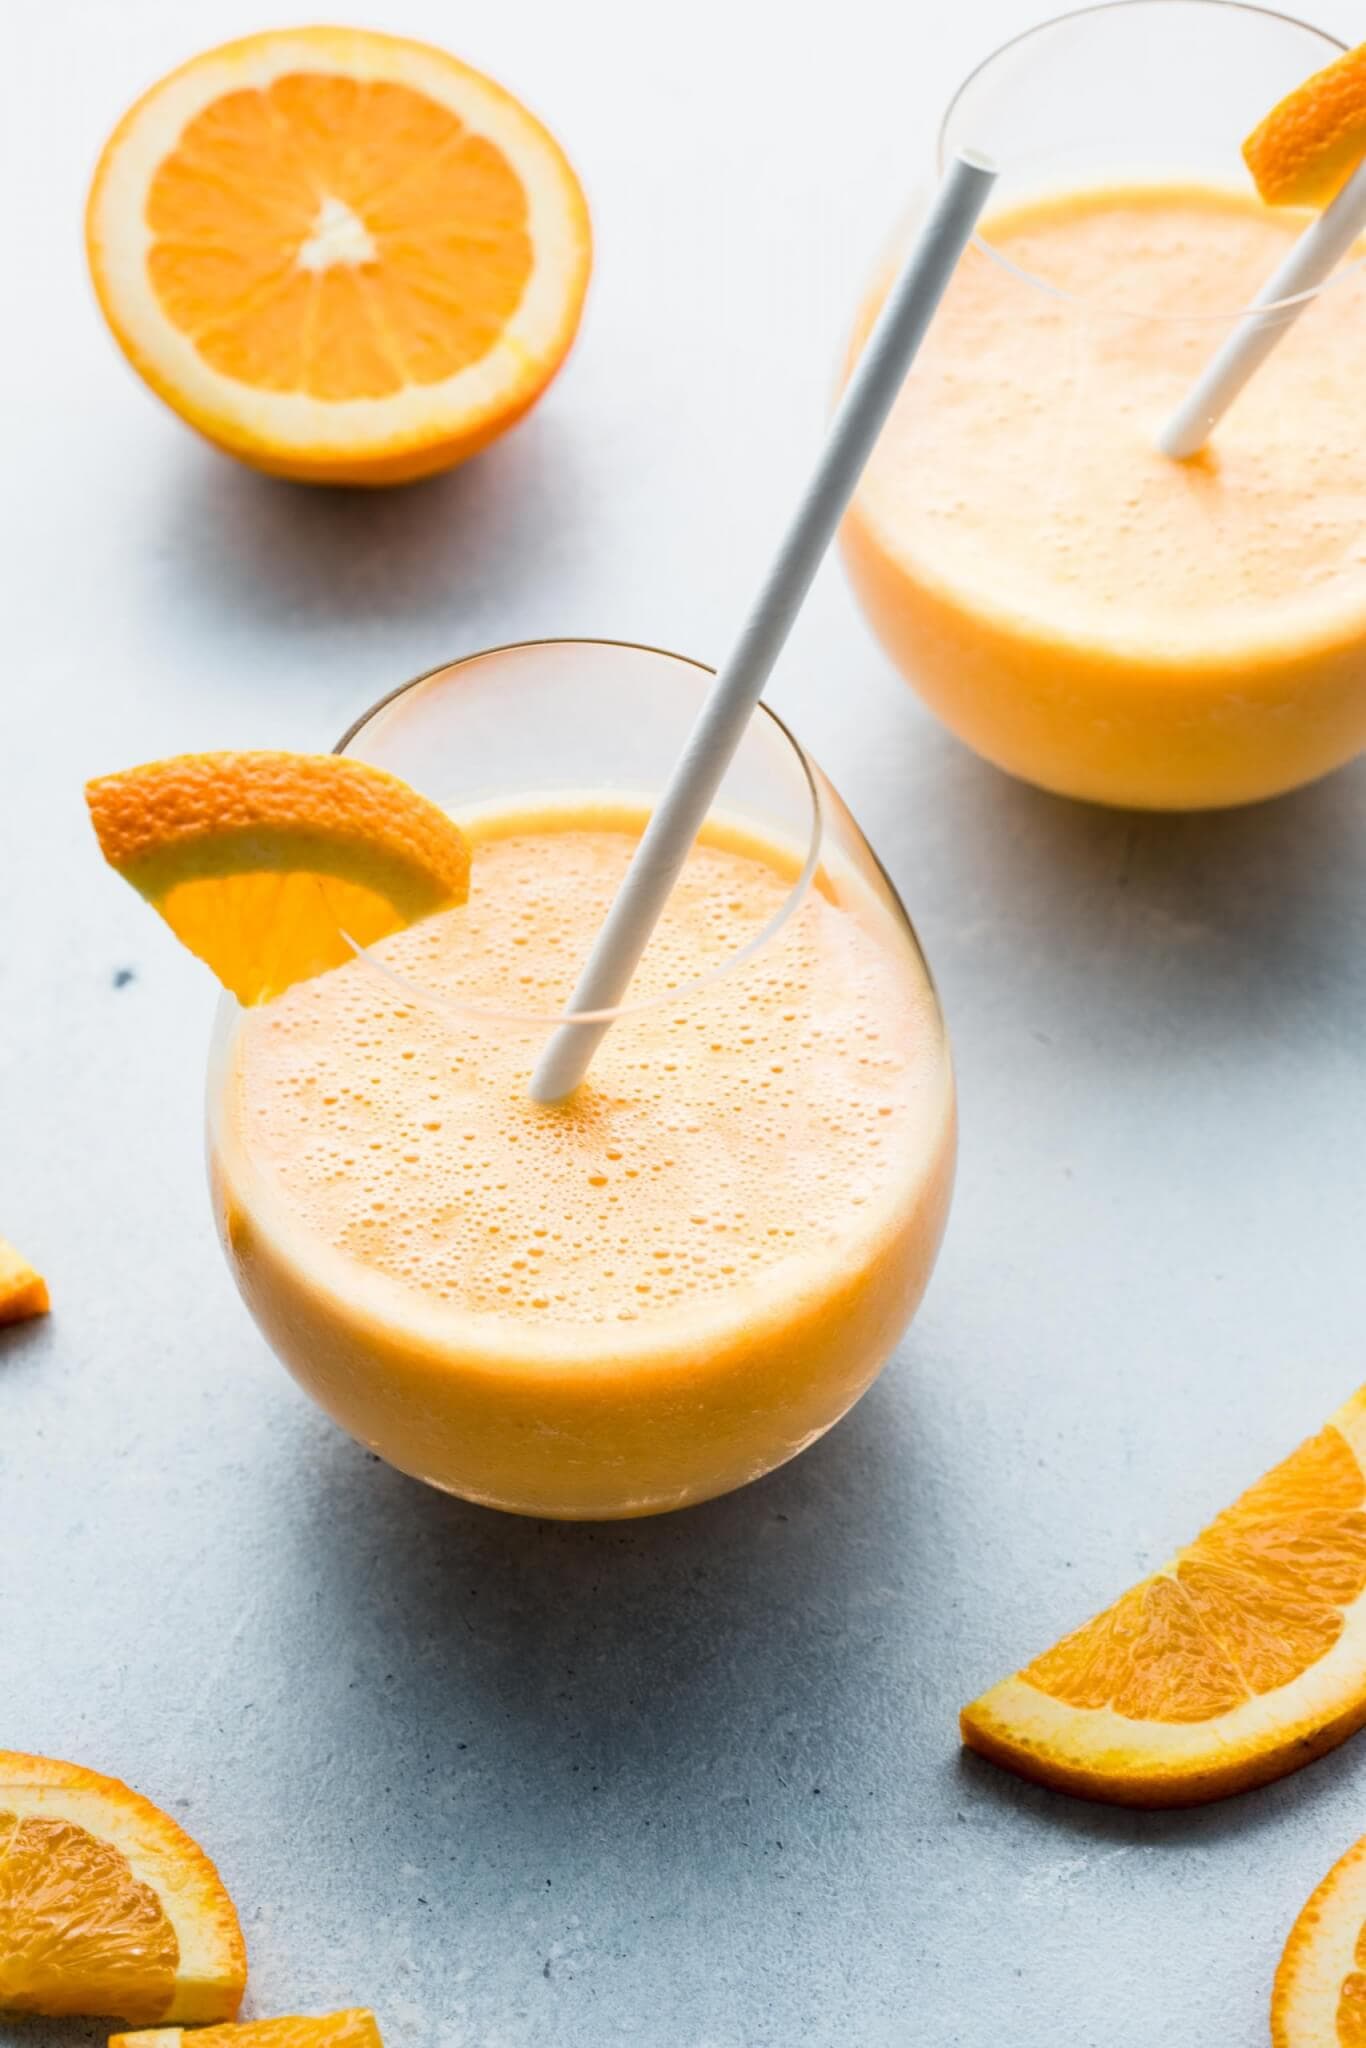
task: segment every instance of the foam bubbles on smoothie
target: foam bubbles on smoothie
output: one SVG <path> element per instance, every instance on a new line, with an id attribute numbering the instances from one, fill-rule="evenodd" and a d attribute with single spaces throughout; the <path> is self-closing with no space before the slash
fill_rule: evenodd
<path id="1" fill-rule="evenodd" d="M 714 985 L 618 1022 L 599 1050 L 589 1080 L 569 1102 L 547 1110 L 525 1092 L 545 1027 L 475 1019 L 399 994 L 362 961 L 300 985 L 244 1021 L 238 1054 L 240 1139 L 247 1156 L 302 1231 L 353 1262 L 455 1311 L 507 1315 L 546 1325 L 651 1321 L 760 1283 L 867 1229 L 878 1206 L 916 1186 L 943 1109 L 943 1076 L 928 991 L 913 959 L 876 938 L 868 925 L 815 891 L 775 939 Z M 470 903 L 382 943 L 383 960 L 398 972 L 481 1009 L 555 1012 L 635 844 L 623 830 L 566 829 L 493 837 L 477 847 Z M 638 976 L 636 997 L 664 996 L 732 957 L 786 901 L 792 876 L 739 845 L 696 848 Z"/>

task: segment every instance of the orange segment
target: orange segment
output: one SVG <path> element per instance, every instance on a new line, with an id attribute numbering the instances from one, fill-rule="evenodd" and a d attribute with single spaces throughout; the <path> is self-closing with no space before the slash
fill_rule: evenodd
<path id="1" fill-rule="evenodd" d="M 132 2021 L 230 2019 L 236 2012 L 245 1986 L 246 1958 L 237 1916 L 212 1864 L 171 1818 L 118 1781 L 63 1762 L 0 1751 L 0 2008 L 62 2017 L 114 2015 Z"/>
<path id="2" fill-rule="evenodd" d="M 1271 2009 L 1272 2048 L 1366 2048 L 1366 1841 L 1363 1837 L 1327 1874 L 1305 1905 L 1291 1930 L 1275 1977 Z"/>
<path id="3" fill-rule="evenodd" d="M 463 836 L 445 813 L 392 774 L 343 757 L 251 752 L 177 756 L 93 781 L 85 793 L 104 858 L 152 903 L 180 938 L 244 1004 L 264 1001 L 294 983 L 351 959 L 355 945 L 367 945 L 435 911 L 466 900 L 470 854 Z"/>
<path id="4" fill-rule="evenodd" d="M 574 173 L 547 131 L 510 95 L 438 48 L 370 32 L 313 28 L 261 34 L 205 53 L 153 87 L 122 121 L 100 159 L 89 202 L 86 240 L 97 293 L 120 345 L 154 389 L 207 436 L 258 466 L 303 479 L 366 483 L 396 481 L 449 466 L 488 442 L 532 405 L 558 369 L 577 330 L 591 257 L 587 210 Z"/>
<path id="5" fill-rule="evenodd" d="M 1156 1574 L 1128 1591 L 1111 1607 L 963 1710 L 963 1741 L 1001 1765 L 1056 1788 L 1125 1804 L 1153 1806 L 1197 1803 L 1269 1781 L 1311 1760 L 1366 1723 L 1366 1395 L 1364 1388 L 1321 1431 L 1249 1490 Z"/>
<path id="6" fill-rule="evenodd" d="M 382 2037 L 373 2013 L 366 2009 L 348 2009 L 317 2017 L 295 2015 L 197 2030 L 188 2037 L 188 2048 L 383 2048 Z M 187 2048 L 187 2038 L 182 2028 L 172 2027 L 111 2035 L 108 2048 Z"/>
<path id="7" fill-rule="evenodd" d="M 50 1306 L 48 1288 L 42 1276 L 5 1239 L 0 1239 L 0 1325 L 15 1322 L 47 1313 Z"/>
<path id="8" fill-rule="evenodd" d="M 1323 207 L 1333 198 L 1366 155 L 1366 43 L 1314 74 L 1282 100 L 1246 139 L 1242 152 L 1261 196 L 1268 204 Z"/>

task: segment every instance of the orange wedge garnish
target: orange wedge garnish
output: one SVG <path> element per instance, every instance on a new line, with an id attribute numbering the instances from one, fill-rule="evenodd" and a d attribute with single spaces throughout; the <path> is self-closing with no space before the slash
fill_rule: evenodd
<path id="1" fill-rule="evenodd" d="M 198 2030 L 187 2037 L 183 2029 L 174 2027 L 111 2035 L 108 2048 L 383 2048 L 382 2038 L 373 2013 L 366 2009 L 348 2009 L 317 2017 L 294 2015 Z"/>
<path id="2" fill-rule="evenodd" d="M 1330 1870 L 1305 1905 L 1292 1928 L 1276 1974 L 1271 2007 L 1272 2048 L 1360 2048 L 1366 2041 L 1366 1841 L 1364 1837 Z"/>
<path id="3" fill-rule="evenodd" d="M 55 2016 L 112 2016 L 136 2023 L 230 2019 L 238 2009 L 245 1985 L 246 1957 L 237 1915 L 212 1863 L 173 1819 L 120 1782 L 67 1763 L 0 1750 L 0 2008 Z"/>
<path id="4" fill-rule="evenodd" d="M 576 176 L 551 136 L 513 96 L 440 49 L 383 34 L 313 26 L 252 36 L 200 55 L 151 88 L 121 121 L 100 158 L 88 204 L 87 248 L 97 295 L 121 348 L 155 392 L 213 441 L 259 468 L 300 479 L 370 484 L 405 480 L 451 466 L 487 444 L 532 406 L 564 360 L 578 326 L 590 265 L 589 215 Z"/>
<path id="5" fill-rule="evenodd" d="M 171 758 L 92 781 L 85 794 L 105 858 L 152 903 L 180 938 L 243 1003 L 256 1003 L 352 957 L 356 945 L 367 945 L 439 909 L 465 901 L 470 856 L 463 836 L 445 813 L 397 777 L 356 760 L 280 752 L 193 754 Z"/>
<path id="6" fill-rule="evenodd" d="M 1056 1789 L 1123 1804 L 1157 1807 L 1200 1803 L 1270 1781 L 1308 1763 L 1366 1724 L 1366 1387 L 1318 1434 L 1268 1474 L 1157 1573 L 1130 1589 L 1116 1604 L 969 1706 L 962 1715 L 963 1740 L 993 1761 Z"/>
<path id="7" fill-rule="evenodd" d="M 5 1239 L 0 1239 L 0 1325 L 19 1321 L 49 1312 L 50 1303 L 47 1286 L 41 1275 Z"/>
<path id="8" fill-rule="evenodd" d="M 1243 143 L 1243 154 L 1261 197 L 1270 205 L 1326 206 L 1366 155 L 1366 45 L 1359 46 L 1303 82 L 1274 108 Z"/>

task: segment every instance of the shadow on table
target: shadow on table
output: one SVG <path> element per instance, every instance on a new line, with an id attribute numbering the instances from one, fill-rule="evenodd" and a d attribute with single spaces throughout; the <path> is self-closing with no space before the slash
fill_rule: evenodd
<path id="1" fill-rule="evenodd" d="M 1325 1866 L 1344 1844 L 1338 1843 L 1346 1782 L 1366 1773 L 1366 1754 L 1346 1746 L 1274 1784 L 1202 1806 L 1161 1811 L 1124 1808 L 1069 1797 L 1016 1778 L 968 1750 L 960 1753 L 957 1769 L 961 1793 L 970 1798 L 979 1815 L 993 1813 L 1005 1820 L 1028 1819 L 1057 1829 L 1060 1845 L 1088 1845 L 1100 1854 L 1131 1848 L 1183 1851 L 1234 1836 L 1252 1836 L 1269 1827 L 1282 1827 L 1289 1817 L 1323 1808 L 1335 1818 L 1325 1828 Z"/>
<path id="2" fill-rule="evenodd" d="M 510 607 L 545 574 L 547 558 L 579 528 L 578 481 L 572 455 L 549 418 L 532 422 L 454 471 L 407 485 L 378 489 L 322 487 L 275 479 L 208 452 L 195 451 L 181 472 L 181 491 L 171 499 L 166 551 L 173 561 L 176 591 L 195 608 L 235 626 L 244 615 L 275 632 L 374 623 L 458 625 L 469 613 Z M 467 651 L 453 639 L 449 653 Z"/>
<path id="3" fill-rule="evenodd" d="M 818 1801 L 833 1730 L 855 1728 L 877 1692 L 868 1670 L 893 1654 L 904 1672 L 907 1650 L 884 1635 L 888 1614 L 927 1569 L 923 1532 L 904 1513 L 916 1459 L 892 1402 L 875 1389 L 833 1433 L 791 1465 L 738 1493 L 681 1513 L 631 1522 L 569 1525 L 484 1512 L 421 1487 L 339 1441 L 319 1472 L 301 1535 L 325 1630 L 346 1647 L 387 1726 L 421 1729 L 420 1754 L 438 1771 L 470 1767 L 494 1774 L 500 1791 L 540 1816 L 533 1826 L 570 1825 L 589 1795 L 602 1795 L 594 1817 L 626 1827 L 695 1797 L 726 1798 L 731 1764 L 736 1799 Z"/>
<path id="4" fill-rule="evenodd" d="M 977 986 L 986 955 L 1003 991 L 1029 1009 L 1084 1020 L 1102 1005 L 1120 1041 L 1128 1028 L 1161 1036 L 1163 1053 L 1224 1039 L 1241 1044 L 1286 1032 L 1305 1005 L 1329 1028 L 1357 1007 L 1354 968 L 1366 871 L 1366 763 L 1358 763 L 1306 789 L 1261 805 L 1198 814 L 1120 813 L 1053 797 L 1009 779 L 946 741 L 934 783 L 937 815 L 917 827 L 908 852 L 920 872 L 902 878 L 949 997 L 958 964 Z"/>

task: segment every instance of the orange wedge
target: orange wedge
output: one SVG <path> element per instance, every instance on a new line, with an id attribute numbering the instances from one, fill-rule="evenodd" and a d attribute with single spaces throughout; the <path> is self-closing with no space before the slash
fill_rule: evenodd
<path id="1" fill-rule="evenodd" d="M 1244 142 L 1243 153 L 1260 195 L 1268 204 L 1324 207 L 1336 194 L 1366 155 L 1366 45 L 1359 46 L 1303 82 L 1274 108 Z"/>
<path id="2" fill-rule="evenodd" d="M 212 1863 L 172 1819 L 120 1782 L 67 1763 L 0 1750 L 0 2008 L 56 2016 L 116 2016 L 134 2023 L 228 2020 L 236 2013 L 245 1987 L 246 1957 L 237 1915 Z"/>
<path id="3" fill-rule="evenodd" d="M 319 2018 L 295 2015 L 197 2030 L 187 2038 L 182 2028 L 172 2027 L 111 2035 L 108 2048 L 383 2048 L 382 2038 L 373 2013 L 366 2009 L 345 2009 Z"/>
<path id="4" fill-rule="evenodd" d="M 1362 2048 L 1366 2041 L 1366 1841 L 1364 1837 L 1333 1867 L 1309 1899 L 1292 1928 L 1275 1977 L 1271 2010 L 1272 2048 Z"/>
<path id="5" fill-rule="evenodd" d="M 533 405 L 565 359 L 579 322 L 591 262 L 588 209 L 571 166 L 544 127 L 506 91 L 440 49 L 389 35 L 313 26 L 252 36 L 203 53 L 151 88 L 125 116 L 102 152 L 87 206 L 87 250 L 98 300 L 124 353 L 156 393 L 213 442 L 257 467 L 296 479 L 362 484 L 399 482 L 452 466 L 492 441 Z"/>
<path id="6" fill-rule="evenodd" d="M 466 900 L 470 853 L 461 833 L 443 812 L 397 777 L 352 759 L 277 752 L 191 754 L 167 759 L 93 781 L 85 793 L 101 849 L 109 863 L 151 902 L 179 937 L 244 1004 L 264 1001 L 291 985 L 351 959 L 354 951 L 437 910 Z"/>
<path id="7" fill-rule="evenodd" d="M 5 1239 L 0 1239 L 0 1325 L 15 1322 L 47 1313 L 50 1306 L 47 1286 L 41 1275 Z"/>
<path id="8" fill-rule="evenodd" d="M 1266 1783 L 1311 1761 L 1366 1724 L 1366 1392 L 1365 1387 L 1317 1434 L 1255 1485 L 1157 1573 L 1131 1589 L 1112 1607 L 966 1708 L 961 1721 L 964 1742 L 1000 1765 L 1059 1790 L 1127 1805 L 1150 1807 L 1196 1804 Z"/>

